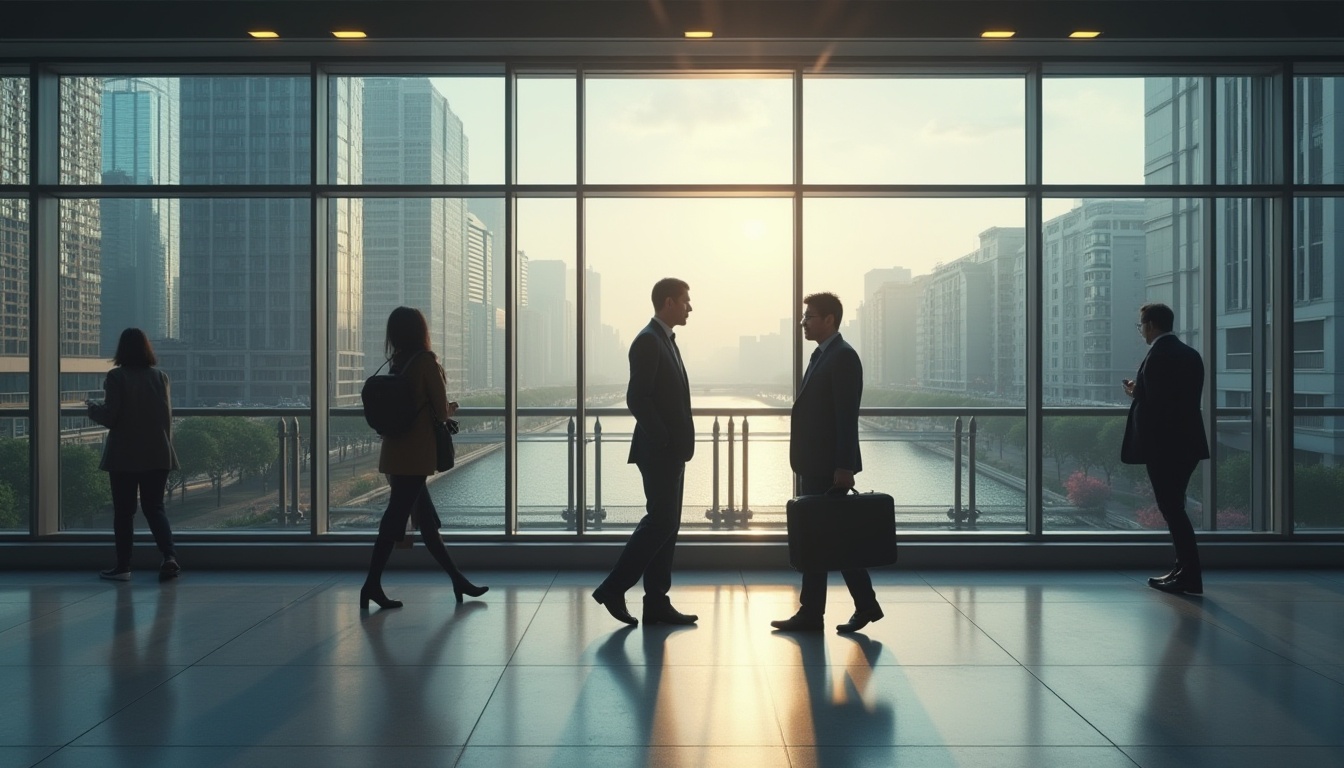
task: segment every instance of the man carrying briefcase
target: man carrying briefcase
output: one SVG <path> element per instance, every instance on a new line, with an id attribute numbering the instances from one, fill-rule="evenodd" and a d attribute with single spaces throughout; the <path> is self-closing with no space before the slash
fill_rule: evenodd
<path id="1" fill-rule="evenodd" d="M 805 339 L 818 342 L 799 387 L 791 415 L 790 430 L 790 464 L 797 477 L 800 496 L 820 495 L 833 488 L 847 491 L 855 486 L 854 475 L 862 469 L 858 437 L 858 417 L 863 385 L 862 365 L 856 351 L 837 333 L 844 312 L 839 298 L 832 293 L 817 293 L 805 297 L 801 324 Z M 823 627 L 826 598 L 827 571 L 807 571 L 803 573 L 799 611 L 788 619 L 772 621 L 772 626 L 781 631 L 820 631 Z M 848 623 L 837 625 L 837 632 L 852 633 L 883 617 L 866 568 L 841 570 L 856 607 Z"/>

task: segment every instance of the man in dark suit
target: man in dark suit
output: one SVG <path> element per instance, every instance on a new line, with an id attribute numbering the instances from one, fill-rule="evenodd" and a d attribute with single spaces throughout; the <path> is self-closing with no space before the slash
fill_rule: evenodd
<path id="1" fill-rule="evenodd" d="M 593 593 L 593 598 L 618 620 L 631 625 L 639 623 L 626 609 L 625 593 L 643 576 L 644 588 L 643 618 L 646 625 L 660 623 L 683 625 L 695 623 L 697 616 L 679 613 L 669 601 L 673 555 L 681 519 L 685 464 L 693 457 L 695 433 L 692 419 L 688 378 L 675 340 L 674 326 L 685 325 L 691 310 L 688 283 L 672 277 L 657 281 L 651 293 L 656 315 L 634 340 L 629 351 L 630 379 L 627 391 L 627 404 L 636 421 L 628 462 L 636 464 L 642 476 L 646 500 L 646 513 L 632 534 L 611 573 Z"/>
<path id="2" fill-rule="evenodd" d="M 1205 368 L 1198 352 L 1180 341 L 1172 332 L 1175 314 L 1166 304 L 1154 303 L 1141 307 L 1138 327 L 1150 349 L 1133 380 L 1122 381 L 1124 390 L 1132 399 L 1120 456 L 1125 464 L 1145 464 L 1157 505 L 1171 532 L 1177 555 L 1175 568 L 1167 575 L 1148 579 L 1149 586 L 1166 592 L 1202 594 L 1202 571 L 1192 524 L 1185 508 L 1186 488 L 1200 460 L 1211 457 L 1200 409 Z"/>
<path id="3" fill-rule="evenodd" d="M 817 342 L 799 389 L 790 419 L 790 463 L 797 476 L 800 496 L 822 494 L 833 488 L 847 491 L 855 486 L 854 475 L 862 469 L 858 436 L 858 418 L 863 385 L 862 364 L 855 350 L 837 333 L 844 312 L 839 298 L 830 292 L 806 296 L 801 323 L 805 339 Z M 803 573 L 799 610 L 792 618 L 770 622 L 777 629 L 787 631 L 819 631 L 823 628 L 827 583 L 827 572 Z M 851 633 L 883 617 L 867 570 L 863 569 L 841 571 L 856 608 L 849 622 L 836 626 L 840 633 Z"/>

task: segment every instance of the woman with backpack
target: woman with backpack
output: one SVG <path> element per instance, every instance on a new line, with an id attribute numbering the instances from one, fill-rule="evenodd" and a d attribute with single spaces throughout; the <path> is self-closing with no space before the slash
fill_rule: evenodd
<path id="1" fill-rule="evenodd" d="M 388 318 L 385 345 L 392 373 L 409 378 L 414 400 L 419 409 L 410 428 L 402 434 L 382 437 L 378 470 L 388 476 L 391 490 L 387 506 L 381 519 L 368 574 L 360 593 L 360 609 L 367 609 L 370 600 L 383 609 L 402 607 L 402 602 L 388 599 L 381 586 L 382 573 L 398 540 L 404 537 L 407 522 L 414 508 L 426 548 L 450 577 L 457 602 L 461 603 L 464 595 L 479 597 L 489 589 L 472 584 L 455 566 L 439 534 L 441 523 L 426 487 L 427 477 L 435 473 L 437 452 L 434 422 L 448 420 L 457 411 L 457 403 L 447 401 L 445 374 L 430 346 L 429 330 L 423 314 L 417 309 L 402 306 L 393 310 Z"/>

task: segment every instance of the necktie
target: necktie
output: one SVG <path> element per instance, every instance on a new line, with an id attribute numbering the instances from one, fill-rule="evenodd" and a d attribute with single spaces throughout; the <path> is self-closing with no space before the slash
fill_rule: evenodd
<path id="1" fill-rule="evenodd" d="M 810 357 L 809 364 L 806 370 L 800 386 L 800 390 L 805 386 L 816 363 L 821 353 L 821 349 L 819 345 L 818 348 L 814 350 Z"/>
<path id="2" fill-rule="evenodd" d="M 669 333 L 669 338 L 673 347 L 675 355 L 680 371 L 685 379 L 686 373 L 683 361 L 680 354 L 679 349 L 675 341 L 675 333 Z"/>

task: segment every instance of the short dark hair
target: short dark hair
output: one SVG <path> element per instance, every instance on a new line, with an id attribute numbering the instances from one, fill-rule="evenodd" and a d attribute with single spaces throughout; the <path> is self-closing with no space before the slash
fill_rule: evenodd
<path id="1" fill-rule="evenodd" d="M 804 298 L 803 303 L 807 306 L 814 309 L 823 317 L 827 315 L 834 315 L 837 329 L 839 328 L 843 315 L 843 307 L 838 295 L 828 292 L 810 294 Z"/>
<path id="2" fill-rule="evenodd" d="M 428 325 L 421 311 L 413 307 L 399 306 L 390 313 L 387 322 L 385 340 L 385 354 L 389 357 L 410 351 L 423 351 L 431 349 Z"/>
<path id="3" fill-rule="evenodd" d="M 1140 308 L 1140 314 L 1141 322 L 1152 323 L 1163 333 L 1172 332 L 1174 325 L 1174 312 L 1169 306 L 1163 303 L 1147 303 Z"/>
<path id="4" fill-rule="evenodd" d="M 121 333 L 113 359 L 113 363 L 117 366 L 130 367 L 152 367 L 157 365 L 157 359 L 152 346 L 146 334 L 139 328 L 132 327 L 126 329 Z"/>
<path id="5" fill-rule="evenodd" d="M 684 292 L 689 292 L 689 284 L 680 279 L 668 277 L 662 279 L 655 283 L 651 293 L 651 297 L 655 312 L 661 310 L 667 299 L 677 299 Z"/>

